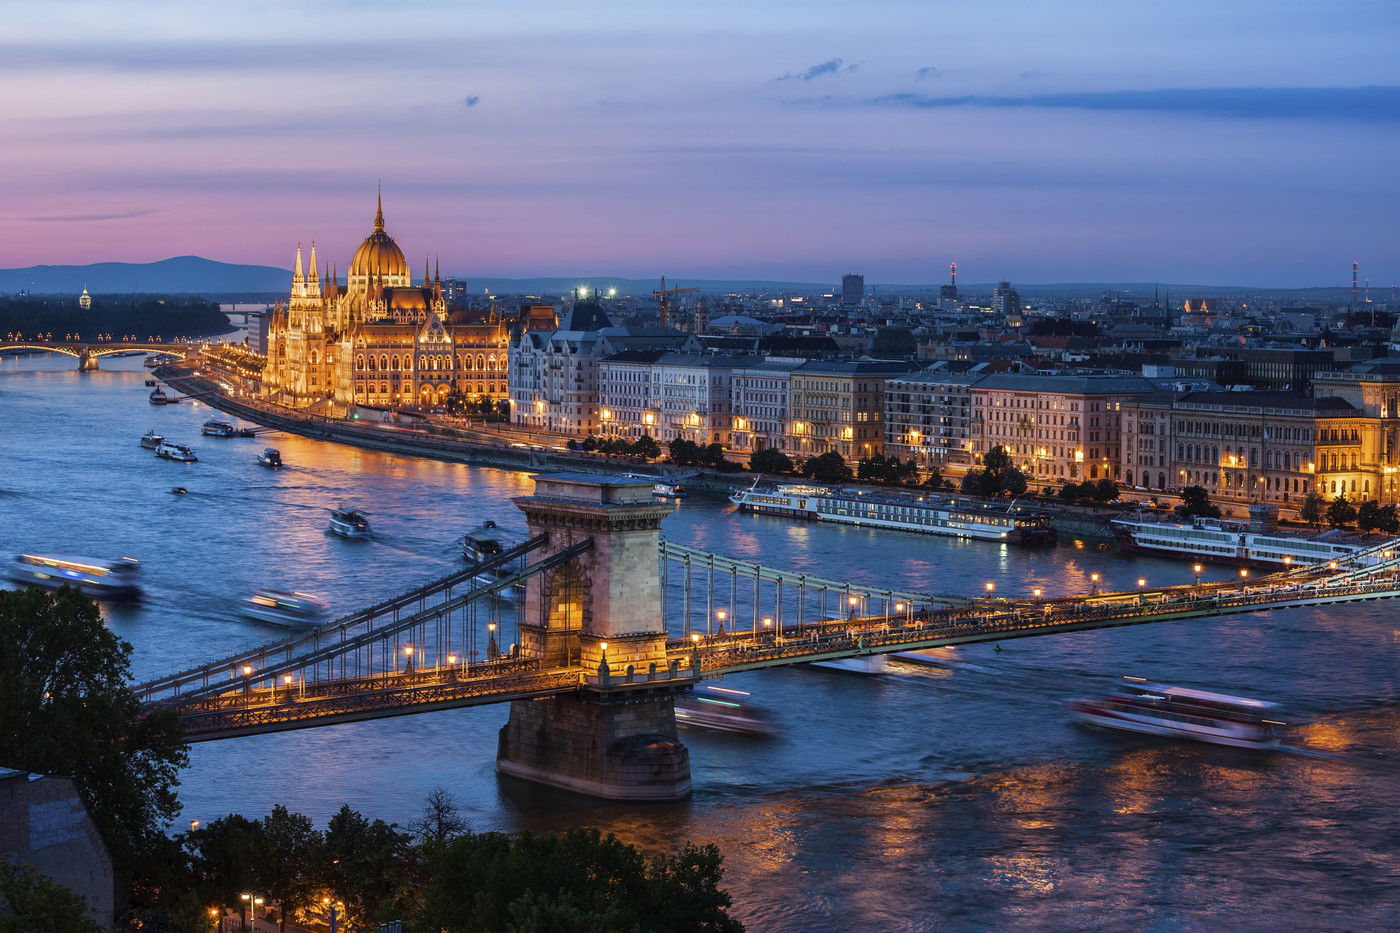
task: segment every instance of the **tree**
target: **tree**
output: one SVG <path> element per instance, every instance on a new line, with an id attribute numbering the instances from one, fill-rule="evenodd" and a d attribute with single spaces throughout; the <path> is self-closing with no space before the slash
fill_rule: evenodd
<path id="1" fill-rule="evenodd" d="M 421 925 L 426 929 L 552 931 L 656 930 L 729 932 L 743 929 L 728 913 L 730 898 L 720 887 L 722 858 L 714 847 L 686 847 L 679 855 L 648 858 L 633 847 L 593 829 L 573 829 L 553 836 L 486 834 L 460 836 L 431 857 Z"/>
<path id="2" fill-rule="evenodd" d="M 998 444 L 983 456 L 983 468 L 979 470 L 969 470 L 962 480 L 961 491 L 967 494 L 991 497 L 1006 495 L 1016 496 L 1025 492 L 1028 487 L 1028 480 L 1021 471 L 1015 468 L 1010 454 Z"/>
<path id="3" fill-rule="evenodd" d="M 925 487 L 933 489 L 942 489 L 945 485 L 945 480 L 941 471 L 936 468 L 931 468 L 929 474 L 921 484 Z"/>
<path id="4" fill-rule="evenodd" d="M 1326 506 L 1326 501 L 1318 492 L 1314 491 L 1308 493 L 1300 509 L 1300 518 L 1304 521 L 1315 526 L 1320 525 L 1325 518 Z"/>
<path id="5" fill-rule="evenodd" d="M 288 811 L 284 806 L 275 805 L 270 813 L 260 821 L 262 848 L 255 864 L 259 886 L 279 907 L 279 929 L 285 931 L 287 913 L 302 908 L 310 902 L 317 889 L 316 867 L 323 839 L 308 816 Z"/>
<path id="6" fill-rule="evenodd" d="M 239 895 L 253 889 L 260 878 L 259 869 L 268 847 L 261 822 L 248 819 L 239 814 L 229 814 L 188 833 L 186 839 L 194 872 L 206 900 L 219 906 L 237 908 L 242 907 Z"/>
<path id="7" fill-rule="evenodd" d="M 1211 502 L 1207 490 L 1198 484 L 1184 488 L 1181 492 L 1182 503 L 1176 509 L 1185 518 L 1199 517 L 1218 518 L 1221 514 L 1220 509 Z"/>
<path id="8" fill-rule="evenodd" d="M 100 928 L 92 919 L 86 899 L 41 873 L 0 860 L 0 933 L 99 933 Z"/>
<path id="9" fill-rule="evenodd" d="M 106 629 L 95 603 L 69 587 L 52 593 L 32 587 L 22 591 L 0 591 L 0 754 L 6 766 L 34 772 L 71 776 L 119 871 L 139 874 L 144 854 L 159 850 L 158 840 L 180 809 L 175 793 L 179 770 L 188 762 L 188 751 L 177 719 L 169 712 L 143 713 L 139 699 L 129 690 L 131 646 Z"/>
<path id="10" fill-rule="evenodd" d="M 632 455 L 647 460 L 653 460 L 659 457 L 661 453 L 660 445 L 649 435 L 643 434 L 631 445 Z"/>
<path id="11" fill-rule="evenodd" d="M 1381 509 L 1377 500 L 1369 500 L 1361 503 L 1357 511 L 1356 523 L 1359 530 L 1368 533 L 1379 528 L 1381 524 Z"/>
<path id="12" fill-rule="evenodd" d="M 465 833 L 469 828 L 467 821 L 461 814 L 453 795 L 444 788 L 438 787 L 431 791 L 424 802 L 421 815 L 411 828 L 423 843 L 443 844 Z"/>
<path id="13" fill-rule="evenodd" d="M 1341 528 L 1355 521 L 1357 517 L 1357 509 L 1342 496 L 1338 495 L 1327 507 L 1326 516 L 1326 522 L 1335 528 Z"/>
<path id="14" fill-rule="evenodd" d="M 754 452 L 750 458 L 749 469 L 755 472 L 780 474 L 791 473 L 794 469 L 793 461 L 784 453 L 776 448 L 764 448 Z"/>
<path id="15" fill-rule="evenodd" d="M 682 438 L 674 438 L 668 444 L 668 460 L 678 465 L 698 465 L 701 461 L 701 449 L 695 442 Z"/>
<path id="16" fill-rule="evenodd" d="M 328 822 L 324 835 L 322 872 L 331 896 L 346 905 L 346 928 L 357 929 L 373 922 L 393 919 L 406 913 L 412 892 L 418 881 L 415 854 L 410 845 L 411 837 L 381 820 L 369 820 L 345 804 Z"/>
<path id="17" fill-rule="evenodd" d="M 1400 531 L 1400 514 L 1397 514 L 1397 506 L 1393 503 L 1380 508 L 1378 517 L 1377 530 L 1387 534 L 1395 534 Z"/>
<path id="18" fill-rule="evenodd" d="M 820 455 L 809 458 L 803 463 L 801 470 L 802 474 L 819 482 L 828 483 L 836 483 L 848 481 L 852 476 L 852 472 L 838 451 L 829 451 Z"/>

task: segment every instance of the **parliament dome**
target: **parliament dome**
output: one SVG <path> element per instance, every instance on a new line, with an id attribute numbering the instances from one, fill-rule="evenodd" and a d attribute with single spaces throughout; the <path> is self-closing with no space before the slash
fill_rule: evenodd
<path id="1" fill-rule="evenodd" d="M 351 281 L 357 280 L 380 279 L 387 285 L 408 285 L 410 280 L 410 271 L 403 253 L 392 237 L 385 233 L 381 199 L 377 206 L 373 232 L 363 241 L 354 254 L 348 272 Z"/>

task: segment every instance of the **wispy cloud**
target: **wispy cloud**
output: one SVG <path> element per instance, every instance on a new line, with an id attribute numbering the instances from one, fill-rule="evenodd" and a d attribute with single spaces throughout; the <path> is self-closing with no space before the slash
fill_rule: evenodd
<path id="1" fill-rule="evenodd" d="M 853 73 L 859 70 L 859 63 L 845 64 L 843 58 L 835 58 L 816 64 L 801 72 L 790 72 L 774 80 L 785 81 L 791 80 L 810 81 L 822 77 Z"/>
<path id="2" fill-rule="evenodd" d="M 1125 90 L 1055 93 L 1018 96 L 930 96 L 907 92 L 885 95 L 861 102 L 867 105 L 931 109 L 963 107 L 1077 109 L 1103 111 L 1137 111 L 1253 118 L 1367 120 L 1379 122 L 1400 122 L 1400 86 L 1307 88 L 1267 87 Z"/>
<path id="3" fill-rule="evenodd" d="M 915 71 L 915 81 L 922 81 L 926 79 L 941 77 L 942 72 L 937 66 L 926 66 L 920 68 Z"/>
<path id="4" fill-rule="evenodd" d="M 466 107 L 471 108 L 477 106 L 481 99 L 479 95 L 469 95 L 462 99 L 461 104 Z"/>
<path id="5" fill-rule="evenodd" d="M 154 213 L 153 209 L 142 209 L 116 213 L 94 214 L 50 215 L 35 216 L 26 218 L 29 222 L 54 223 L 81 222 L 93 222 L 125 219 L 143 216 Z"/>

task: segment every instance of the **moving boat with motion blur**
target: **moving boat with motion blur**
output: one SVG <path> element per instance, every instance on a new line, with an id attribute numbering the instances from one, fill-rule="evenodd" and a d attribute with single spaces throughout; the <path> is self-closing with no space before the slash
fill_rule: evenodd
<path id="1" fill-rule="evenodd" d="M 331 516 L 328 529 L 330 533 L 343 537 L 352 539 L 367 538 L 371 535 L 371 529 L 365 513 L 357 508 L 349 508 L 341 507 L 331 511 Z"/>
<path id="2" fill-rule="evenodd" d="M 776 727 L 766 712 L 748 701 L 750 694 L 745 691 L 711 685 L 696 687 L 693 693 L 678 696 L 675 701 L 675 718 L 678 724 L 684 727 L 749 735 L 769 736 L 776 733 Z"/>
<path id="3" fill-rule="evenodd" d="M 1126 678 L 1127 682 L 1113 695 L 1101 698 L 1073 700 L 1070 705 L 1080 722 L 1105 728 L 1191 740 L 1232 747 L 1263 750 L 1278 748 L 1287 725 L 1279 717 L 1279 707 L 1275 703 L 1189 688 L 1156 684 L 1136 678 Z"/>
<path id="4" fill-rule="evenodd" d="M 653 474 L 627 473 L 624 478 L 652 483 L 652 495 L 663 498 L 684 498 L 686 494 L 683 484 Z"/>
<path id="5" fill-rule="evenodd" d="M 9 571 L 9 578 L 17 583 L 55 589 L 65 585 L 73 586 L 89 597 L 115 599 L 138 597 L 140 590 L 137 574 L 138 562 L 133 558 L 125 557 L 115 560 L 62 555 L 22 554 L 15 557 Z"/>
<path id="6" fill-rule="evenodd" d="M 304 593 L 264 590 L 244 599 L 240 608 L 244 615 L 264 622 L 295 627 L 314 627 L 326 613 L 326 606 L 315 597 Z"/>
<path id="7" fill-rule="evenodd" d="M 155 448 L 155 455 L 160 458 L 178 462 L 195 462 L 199 459 L 192 449 L 184 445 L 164 441 Z"/>
<path id="8" fill-rule="evenodd" d="M 486 519 L 483 523 L 465 534 L 462 543 L 462 558 L 469 563 L 482 563 L 500 555 L 521 543 L 503 532 L 494 521 Z M 513 573 L 511 568 L 503 566 L 476 577 L 478 585 L 488 584 Z M 518 583 L 513 586 L 498 591 L 497 595 L 504 600 L 513 600 L 524 593 L 524 584 Z"/>
<path id="9" fill-rule="evenodd" d="M 151 430 L 141 437 L 140 444 L 143 448 L 153 450 L 159 448 L 164 442 L 164 437 Z"/>
<path id="10" fill-rule="evenodd" d="M 279 450 L 274 448 L 266 448 L 261 455 L 257 458 L 257 462 L 261 465 L 270 469 L 280 469 L 283 465 Z"/>

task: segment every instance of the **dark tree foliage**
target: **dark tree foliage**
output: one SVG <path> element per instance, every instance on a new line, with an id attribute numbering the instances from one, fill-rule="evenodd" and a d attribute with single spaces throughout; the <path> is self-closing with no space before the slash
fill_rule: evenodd
<path id="1" fill-rule="evenodd" d="M 38 872 L 0 860 L 0 933 L 99 933 L 100 929 L 89 913 L 87 902 L 73 891 Z"/>
<path id="2" fill-rule="evenodd" d="M 601 439 L 589 435 L 581 443 L 581 448 L 586 451 L 595 451 L 605 455 L 627 457 L 648 460 L 653 460 L 660 456 L 661 450 L 656 441 L 648 435 L 643 435 L 634 441 L 622 439 L 605 438 Z"/>
<path id="3" fill-rule="evenodd" d="M 598 830 L 573 829 L 556 836 L 485 834 L 462 836 L 434 852 L 429 861 L 421 924 L 426 929 L 448 929 L 456 933 L 483 933 L 500 930 L 539 931 L 651 931 L 671 933 L 740 931 L 743 927 L 727 914 L 731 901 L 719 886 L 722 874 L 720 853 L 713 847 L 687 847 L 679 855 L 650 857 Z"/>
<path id="4" fill-rule="evenodd" d="M 676 438 L 668 443 L 669 460 L 678 465 L 704 467 L 721 470 L 727 470 L 737 468 L 726 459 L 723 446 L 717 442 L 703 445 L 681 438 Z"/>
<path id="5" fill-rule="evenodd" d="M 158 335 L 166 339 L 216 335 L 234 330 L 228 319 L 216 303 L 193 296 L 123 296 L 96 296 L 91 310 L 80 310 L 75 298 L 40 297 L 0 299 L 0 333 L 18 332 L 31 339 L 42 333 L 52 333 L 57 340 L 66 334 L 75 333 L 85 340 L 93 340 L 103 334 L 135 336 L 140 341 Z"/>
<path id="6" fill-rule="evenodd" d="M 139 699 L 129 690 L 131 646 L 108 631 L 95 603 L 72 588 L 49 592 L 32 587 L 21 591 L 0 591 L 0 758 L 7 766 L 39 773 L 71 776 L 119 871 L 139 876 L 149 855 L 160 850 L 164 830 L 180 809 L 175 794 L 179 770 L 188 763 L 187 747 L 177 720 L 168 712 L 142 716 Z"/>
<path id="7" fill-rule="evenodd" d="M 877 454 L 857 461 L 857 477 L 865 481 L 901 485 L 918 483 L 918 468 L 915 460 L 903 461 L 894 456 L 885 457 Z"/>
<path id="8" fill-rule="evenodd" d="M 984 455 L 982 469 L 970 470 L 963 478 L 960 489 L 963 493 L 988 497 L 1017 496 L 1025 492 L 1028 486 L 1024 473 L 1014 467 L 1011 455 L 1002 446 L 996 445 Z"/>
<path id="9" fill-rule="evenodd" d="M 1184 488 L 1181 492 L 1182 503 L 1176 507 L 1179 514 L 1186 518 L 1199 517 L 1218 518 L 1221 514 L 1220 509 L 1210 501 L 1208 492 L 1204 487 L 1196 485 Z"/>
<path id="10" fill-rule="evenodd" d="M 756 451 L 750 456 L 749 469 L 754 472 L 780 474 L 792 473 L 796 467 L 791 458 L 781 451 L 775 448 L 766 448 Z"/>
<path id="11" fill-rule="evenodd" d="M 1358 516 L 1357 509 L 1343 497 L 1339 495 L 1328 505 L 1326 512 L 1326 522 L 1334 528 L 1340 528 L 1355 522 Z"/>
<path id="12" fill-rule="evenodd" d="M 820 455 L 809 458 L 802 464 L 801 474 L 822 483 L 836 483 L 848 481 L 852 478 L 852 472 L 839 452 L 829 451 Z"/>
<path id="13" fill-rule="evenodd" d="M 1316 526 L 1321 524 L 1325 517 L 1327 504 L 1325 498 L 1315 491 L 1307 495 L 1300 509 L 1300 516 L 1302 520 Z"/>
<path id="14" fill-rule="evenodd" d="M 934 489 L 942 489 L 948 484 L 940 470 L 935 468 L 930 470 L 929 474 L 925 479 L 922 485 L 927 488 Z"/>
<path id="15" fill-rule="evenodd" d="M 1070 502 L 1085 502 L 1101 504 L 1112 502 L 1118 498 L 1119 494 L 1117 483 L 1110 479 L 1086 480 L 1080 483 L 1066 482 L 1058 493 L 1059 497 Z"/>
<path id="16" fill-rule="evenodd" d="M 324 885 L 334 899 L 344 902 L 349 928 L 410 914 L 415 891 L 421 884 L 417 852 L 411 845 L 412 836 L 397 830 L 396 826 L 377 819 L 372 821 L 345 805 L 330 820 L 323 835 Z"/>

